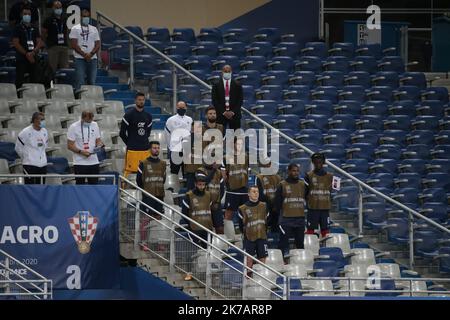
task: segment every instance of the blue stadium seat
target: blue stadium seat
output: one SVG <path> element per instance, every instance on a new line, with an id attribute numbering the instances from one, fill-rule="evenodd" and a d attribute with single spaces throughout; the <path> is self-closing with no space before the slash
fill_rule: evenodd
<path id="1" fill-rule="evenodd" d="M 368 72 L 364 71 L 353 71 L 348 73 L 344 80 L 347 85 L 360 85 L 367 89 L 371 87 L 371 80 L 370 75 Z"/>
<path id="2" fill-rule="evenodd" d="M 391 71 L 381 71 L 376 73 L 372 79 L 372 81 L 373 85 L 378 86 L 388 86 L 394 89 L 398 88 L 399 86 L 399 76 L 397 72 Z"/>
<path id="3" fill-rule="evenodd" d="M 190 84 L 186 85 L 179 85 L 178 88 L 178 100 L 180 101 L 184 101 L 190 106 L 196 106 L 200 105 L 200 101 L 202 98 L 201 90 L 200 85 L 194 84 Z"/>
<path id="4" fill-rule="evenodd" d="M 439 119 L 435 116 L 417 116 L 416 118 L 412 120 L 411 124 L 414 130 L 438 130 L 439 128 Z"/>
<path id="5" fill-rule="evenodd" d="M 218 28 L 201 28 L 199 33 L 197 36 L 197 43 L 200 41 L 209 41 L 214 42 L 218 44 L 222 44 L 223 40 L 223 38 L 222 31 Z"/>
<path id="6" fill-rule="evenodd" d="M 178 55 L 185 59 L 190 56 L 192 52 L 191 47 L 191 43 L 190 43 L 186 41 L 172 41 L 164 50 L 165 53 L 169 55 Z"/>
<path id="7" fill-rule="evenodd" d="M 369 169 L 369 166 L 368 161 L 369 160 L 360 158 L 361 159 L 355 158 L 353 159 L 348 159 L 342 167 L 345 170 L 349 172 L 358 172 L 367 173 Z"/>
<path id="8" fill-rule="evenodd" d="M 334 108 L 335 114 L 348 114 L 357 115 L 361 114 L 361 102 L 360 102 L 353 100 L 340 100 L 338 104 Z"/>
<path id="9" fill-rule="evenodd" d="M 328 56 L 327 48 L 326 44 L 323 42 L 307 42 L 302 50 L 301 48 L 301 54 L 305 56 L 315 56 L 320 58 L 324 58 Z"/>
<path id="10" fill-rule="evenodd" d="M 328 144 L 339 144 L 345 146 L 347 146 L 351 144 L 351 138 L 350 140 L 351 135 L 351 131 L 347 129 L 330 129 L 326 135 L 324 135 L 323 140 Z"/>
<path id="11" fill-rule="evenodd" d="M 147 30 L 146 37 L 147 41 L 159 41 L 163 43 L 167 44 L 171 41 L 170 38 L 170 33 L 168 29 L 166 28 L 153 27 L 149 27 Z"/>
<path id="12" fill-rule="evenodd" d="M 343 129 L 354 130 L 355 128 L 355 119 L 353 115 L 349 114 L 337 114 L 330 118 L 328 122 L 330 130 L 331 129 Z"/>
<path id="13" fill-rule="evenodd" d="M 350 64 L 347 58 L 342 56 L 329 56 L 323 64 L 323 68 L 326 70 L 331 71 L 340 71 L 344 73 L 348 73 L 350 70 Z"/>
<path id="14" fill-rule="evenodd" d="M 364 115 L 366 116 L 361 116 L 359 120 L 355 122 L 355 125 L 360 129 L 372 129 L 380 131 L 383 129 L 383 124 L 382 119 L 380 116 L 374 115 Z"/>
<path id="15" fill-rule="evenodd" d="M 253 112 L 265 114 L 274 114 L 274 115 L 278 113 L 279 104 L 277 101 L 271 100 L 257 100 L 254 106 L 250 108 Z"/>
<path id="16" fill-rule="evenodd" d="M 392 130 L 385 130 L 382 134 L 380 138 L 380 144 L 386 144 L 384 143 L 390 144 L 394 144 L 402 147 L 406 146 L 406 139 L 407 131 L 405 130 L 398 130 L 394 129 Z"/>
<path id="17" fill-rule="evenodd" d="M 405 65 L 401 57 L 399 56 L 384 56 L 380 61 L 378 65 L 379 69 L 385 71 L 394 71 L 401 74 L 405 72 Z"/>
<path id="18" fill-rule="evenodd" d="M 450 247 L 448 246 L 444 246 L 446 247 L 440 247 L 439 250 L 438 254 L 439 262 L 439 271 L 442 273 L 450 273 Z"/>
<path id="19" fill-rule="evenodd" d="M 342 92 L 340 93 L 339 94 L 339 98 L 345 100 L 351 100 L 356 101 L 362 103 L 366 100 L 366 90 L 363 86 L 357 85 L 347 85 L 342 88 Z"/>
<path id="20" fill-rule="evenodd" d="M 433 172 L 427 174 L 422 181 L 424 188 L 443 188 L 448 192 L 450 192 L 450 176 L 448 173 L 442 172 Z"/>
<path id="21" fill-rule="evenodd" d="M 387 86 L 373 86 L 369 91 L 367 94 L 369 100 L 380 100 L 388 102 L 391 102 L 393 98 L 392 93 L 392 88 Z"/>
<path id="22" fill-rule="evenodd" d="M 290 78 L 290 82 L 294 85 L 309 85 L 307 86 L 312 87 L 315 85 L 316 79 L 314 72 L 310 71 L 295 71 Z"/>
<path id="23" fill-rule="evenodd" d="M 250 35 L 248 29 L 244 28 L 230 28 L 232 29 L 227 29 L 223 34 L 223 38 L 225 43 L 234 42 L 241 42 L 245 43 L 249 42 L 250 38 Z"/>
<path id="24" fill-rule="evenodd" d="M 333 115 L 334 111 L 332 102 L 329 100 L 312 100 L 311 102 L 306 104 L 305 106 L 305 110 L 307 114 L 316 114 L 327 115 L 330 117 Z M 305 94 L 309 95 L 309 89 Z M 301 99 L 301 95 L 296 97 Z"/>
<path id="25" fill-rule="evenodd" d="M 220 55 L 236 56 L 240 58 L 244 57 L 246 54 L 246 47 L 245 43 L 241 42 L 228 42 L 223 44 L 223 47 L 219 49 Z"/>
<path id="26" fill-rule="evenodd" d="M 192 45 L 196 43 L 196 39 L 194 30 L 190 28 L 174 28 L 171 36 L 172 38 L 172 42 L 183 41 L 190 43 Z"/>
<path id="27" fill-rule="evenodd" d="M 319 82 L 321 86 L 334 86 L 338 88 L 341 88 L 344 84 L 344 74 L 340 71 L 325 71 L 317 77 L 317 81 Z"/>
<path id="28" fill-rule="evenodd" d="M 375 100 L 373 101 L 369 101 L 364 104 L 361 109 L 361 114 L 364 115 L 383 116 L 387 116 L 389 108 L 388 102 L 379 100 Z"/>
<path id="29" fill-rule="evenodd" d="M 337 42 L 333 44 L 332 49 L 328 50 L 330 55 L 335 55 L 344 56 L 348 58 L 352 58 L 354 54 L 354 47 L 353 43 L 339 42 L 341 43 Z"/>
<path id="30" fill-rule="evenodd" d="M 315 73 L 321 72 L 322 68 L 322 59 L 316 56 L 302 56 L 298 61 L 296 64 L 296 70 L 305 71 L 311 71 Z"/>
<path id="31" fill-rule="evenodd" d="M 247 54 L 250 56 L 256 55 L 257 56 L 263 56 L 267 58 L 271 58 L 273 55 L 273 50 L 272 43 L 264 41 L 260 41 L 262 42 L 254 42 L 250 44 L 246 50 Z"/>
<path id="32" fill-rule="evenodd" d="M 283 115 L 278 115 L 276 119 L 272 122 L 274 126 L 279 128 L 280 129 L 291 129 L 295 131 L 299 129 L 298 117 L 297 115 L 289 114 L 281 114 Z"/>
<path id="33" fill-rule="evenodd" d="M 422 95 L 427 100 L 439 100 L 444 103 L 444 104 L 449 103 L 449 93 L 447 88 L 445 87 L 428 87 Z"/>
<path id="34" fill-rule="evenodd" d="M 296 42 L 280 42 L 274 49 L 274 55 L 277 56 L 288 56 L 294 59 L 298 57 L 300 53 L 300 49 L 298 43 Z"/>
<path id="35" fill-rule="evenodd" d="M 366 183 L 375 188 L 385 188 L 389 190 L 392 190 L 394 186 L 393 183 L 393 175 L 390 173 L 372 173 L 374 174 L 370 174 L 370 175 L 366 181 Z"/>
<path id="36" fill-rule="evenodd" d="M 336 87 L 332 86 L 317 86 L 317 87 L 313 89 L 311 93 L 312 99 L 329 100 L 333 103 L 337 103 L 338 101 L 338 96 L 337 98 L 338 91 Z"/>
<path id="37" fill-rule="evenodd" d="M 421 97 L 421 92 L 420 88 L 416 86 L 404 85 L 397 88 L 393 93 L 394 97 L 400 100 L 411 100 L 418 103 L 420 101 Z"/>
<path id="38" fill-rule="evenodd" d="M 14 143 L 6 142 L 0 142 L 0 159 L 5 159 L 9 162 L 13 162 L 20 157 L 16 154 L 15 149 L 15 145 Z"/>
<path id="39" fill-rule="evenodd" d="M 397 171 L 397 163 L 398 161 L 394 159 L 376 159 L 369 167 L 370 172 L 375 173 L 389 173 L 395 175 Z"/>
<path id="40" fill-rule="evenodd" d="M 211 57 L 209 58 L 215 57 L 219 54 L 219 50 L 218 43 L 210 41 L 198 41 L 196 45 L 192 47 L 192 52 L 196 55 L 205 55 Z"/>
<path id="41" fill-rule="evenodd" d="M 342 187 L 340 191 L 334 196 L 333 200 L 337 202 L 337 209 L 339 213 L 350 215 L 355 215 L 358 213 L 359 195 L 359 191 L 358 187 L 354 186 L 349 186 L 347 187 Z"/>
<path id="42" fill-rule="evenodd" d="M 443 172 L 450 173 L 450 159 L 434 159 L 430 161 L 425 165 L 427 172 Z"/>
<path id="43" fill-rule="evenodd" d="M 257 97 L 259 96 L 266 100 L 273 100 L 277 101 L 282 100 L 282 87 L 279 85 L 264 85 L 259 88 L 259 89 L 255 91 Z"/>
<path id="44" fill-rule="evenodd" d="M 430 147 L 424 144 L 410 144 L 403 150 L 402 155 L 405 159 L 429 159 L 430 157 Z"/>
<path id="45" fill-rule="evenodd" d="M 307 101 L 310 100 L 310 87 L 305 85 L 291 85 L 284 91 L 283 95 L 285 99 L 291 99 Z"/>
<path id="46" fill-rule="evenodd" d="M 394 181 L 395 184 L 397 188 L 404 188 L 409 187 L 413 188 L 418 189 L 421 187 L 421 175 L 417 173 L 409 172 L 405 172 L 407 173 L 400 173 Z"/>
<path id="47" fill-rule="evenodd" d="M 411 118 L 415 116 L 416 114 L 416 102 L 415 102 L 411 100 L 402 100 L 400 101 L 395 101 L 389 109 L 389 113 L 393 115 L 406 115 L 410 117 Z"/>
<path id="48" fill-rule="evenodd" d="M 253 70 L 246 70 L 238 72 L 240 73 L 235 78 L 235 80 L 239 81 L 241 84 L 246 85 L 250 85 L 256 88 L 260 87 L 261 81 L 261 75 L 259 71 Z"/>
<path id="49" fill-rule="evenodd" d="M 339 269 L 342 269 L 348 264 L 344 255 L 341 248 L 335 247 L 323 247 L 319 249 L 319 253 L 318 262 L 323 261 L 334 261 Z"/>
<path id="50" fill-rule="evenodd" d="M 290 73 L 294 70 L 295 64 L 294 60 L 290 57 L 286 56 L 276 56 L 278 57 L 274 57 L 270 62 L 269 60 L 267 65 L 269 70 L 282 70 Z"/>
<path id="51" fill-rule="evenodd" d="M 439 202 L 443 204 L 447 205 L 448 202 L 447 195 L 444 189 L 440 188 L 428 188 L 421 191 L 423 192 L 419 194 L 419 198 L 425 203 L 430 202 Z"/>
<path id="52" fill-rule="evenodd" d="M 426 81 L 425 74 L 422 72 L 406 72 L 401 75 L 399 80 L 400 80 L 401 85 L 411 85 L 419 87 L 422 90 L 426 89 L 427 86 Z"/>
<path id="53" fill-rule="evenodd" d="M 387 119 L 383 121 L 385 129 L 388 130 L 398 130 L 409 131 L 411 125 L 411 121 L 409 116 L 403 115 L 392 115 L 385 118 Z"/>
<path id="54" fill-rule="evenodd" d="M 321 261 L 316 261 L 313 266 L 313 269 L 316 277 L 338 277 L 339 275 L 339 267 L 336 261 L 330 260 L 325 260 Z"/>
<path id="55" fill-rule="evenodd" d="M 409 242 L 409 231 L 408 220 L 403 218 L 389 218 L 386 223 L 384 227 L 387 231 L 388 240 L 391 242 L 401 244 L 405 244 Z"/>
<path id="56" fill-rule="evenodd" d="M 265 72 L 267 69 L 267 62 L 265 57 L 263 56 L 247 56 L 242 61 L 240 65 L 241 69 L 244 70 L 256 70 L 260 72 Z"/>
<path id="57" fill-rule="evenodd" d="M 430 231 L 414 231 L 414 250 L 415 254 L 421 257 L 426 258 L 433 258 L 438 255 L 438 251 L 439 243 L 435 233 Z"/>
<path id="58" fill-rule="evenodd" d="M 301 143 L 313 143 L 318 145 L 322 143 L 322 134 L 321 130 L 317 129 L 301 129 L 295 136 L 295 140 L 296 140 Z"/>
<path id="59" fill-rule="evenodd" d="M 322 131 L 326 130 L 328 126 L 328 117 L 323 115 L 318 115 L 310 114 L 305 116 L 305 118 L 300 120 L 301 127 L 305 129 L 318 129 Z"/>
<path id="60" fill-rule="evenodd" d="M 106 27 L 101 29 L 101 42 L 102 48 L 106 50 L 113 45 L 114 41 L 116 41 L 118 38 L 118 32 L 112 27 Z M 2 55 L 1 52 L 0 55 Z M 1 39 L 0 41 L 1 43 Z"/>
<path id="61" fill-rule="evenodd" d="M 387 213 L 385 205 L 383 202 L 364 202 L 363 206 L 364 226 L 374 229 L 380 229 L 386 225 L 387 219 Z"/>
<path id="62" fill-rule="evenodd" d="M 234 73 L 238 73 L 240 69 L 240 61 L 239 57 L 231 55 L 223 55 L 216 57 L 216 58 L 212 63 L 213 68 L 217 70 L 221 70 L 225 65 L 230 65 Z"/>
<path id="63" fill-rule="evenodd" d="M 199 55 L 195 56 L 191 56 L 185 60 L 184 65 L 188 70 L 201 70 L 209 73 L 211 70 L 211 57 L 207 55 Z"/>
<path id="64" fill-rule="evenodd" d="M 322 153 L 329 159 L 332 158 L 340 160 L 345 160 L 346 154 L 345 150 L 341 144 L 325 144 L 321 146 L 320 151 Z"/>
<path id="65" fill-rule="evenodd" d="M 446 224 L 448 221 L 448 212 L 449 214 L 447 207 L 442 205 L 442 203 L 436 202 L 437 203 L 432 202 L 428 202 L 423 204 L 423 205 L 418 211 L 430 219 L 437 221 L 442 224 Z"/>
<path id="66" fill-rule="evenodd" d="M 347 154 L 348 158 L 354 158 L 371 160 L 372 159 L 374 155 L 374 151 L 375 147 L 371 144 L 367 143 L 353 143 L 347 150 Z"/>
<path id="67" fill-rule="evenodd" d="M 261 78 L 261 82 L 266 85 L 278 85 L 284 88 L 286 88 L 288 85 L 289 80 L 289 76 L 288 72 L 279 70 L 270 70 L 265 73 Z"/>
<path id="68" fill-rule="evenodd" d="M 425 100 L 420 102 L 420 104 L 416 108 L 417 115 L 428 115 L 435 116 L 440 118 L 444 116 L 444 112 L 445 106 L 443 102 L 439 100 Z"/>
<path id="69" fill-rule="evenodd" d="M 357 56 L 359 57 L 355 57 L 353 61 L 350 65 L 354 68 L 354 71 L 363 71 L 372 74 L 376 73 L 378 71 L 377 64 L 377 60 L 372 56 Z"/>
<path id="70" fill-rule="evenodd" d="M 69 172 L 69 163 L 67 159 L 63 157 L 48 157 L 47 161 L 48 163 L 47 168 L 47 172 L 50 174 L 68 174 Z"/>
<path id="71" fill-rule="evenodd" d="M 280 112 L 286 114 L 296 114 L 300 116 L 300 117 L 305 115 L 305 101 L 301 100 L 293 99 L 285 99 L 279 109 Z"/>

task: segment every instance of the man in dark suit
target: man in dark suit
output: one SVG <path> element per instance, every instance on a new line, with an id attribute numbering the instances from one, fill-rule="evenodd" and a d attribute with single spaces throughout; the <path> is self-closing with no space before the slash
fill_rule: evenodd
<path id="1" fill-rule="evenodd" d="M 225 65 L 222 69 L 222 78 L 212 86 L 212 104 L 215 108 L 217 112 L 217 123 L 222 124 L 225 129 L 239 129 L 241 126 L 241 109 L 243 102 L 243 92 L 242 85 L 232 79 L 232 71 L 231 66 Z"/>

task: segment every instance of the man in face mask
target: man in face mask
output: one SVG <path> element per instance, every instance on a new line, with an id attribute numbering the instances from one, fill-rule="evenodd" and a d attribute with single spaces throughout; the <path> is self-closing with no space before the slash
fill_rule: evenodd
<path id="1" fill-rule="evenodd" d="M 15 3 L 11 8 L 9 15 L 9 22 L 11 27 L 15 27 L 17 25 L 21 23 L 23 9 L 26 8 L 30 9 L 30 19 L 29 23 L 30 23 L 36 27 L 36 25 L 38 22 L 39 18 L 37 6 L 30 0 L 23 0 Z"/>
<path id="2" fill-rule="evenodd" d="M 179 101 L 176 108 L 177 114 L 172 116 L 166 121 L 165 132 L 165 136 L 168 147 L 171 174 L 174 175 L 173 179 L 178 181 L 178 175 L 181 168 L 184 177 L 183 145 L 184 141 L 190 138 L 192 125 L 193 121 L 192 118 L 186 115 L 187 109 L 187 104 L 183 101 Z"/>
<path id="3" fill-rule="evenodd" d="M 75 25 L 71 30 L 69 36 L 71 47 L 74 51 L 76 75 L 77 84 L 76 85 L 76 89 L 80 89 L 81 85 L 87 84 L 90 85 L 94 85 L 97 73 L 97 54 L 100 49 L 100 38 L 99 33 L 96 27 L 90 25 L 90 13 L 89 9 L 83 9 L 81 13 L 81 24 Z"/>
<path id="4" fill-rule="evenodd" d="M 13 32 L 12 41 L 14 47 L 16 51 L 16 88 L 22 87 L 22 84 L 26 82 L 38 82 L 34 79 L 37 77 L 36 70 L 36 57 L 39 51 L 44 45 L 39 35 L 39 30 L 32 25 L 32 15 L 30 7 L 23 7 L 21 18 L 22 19 L 21 23 L 16 26 Z M 29 80 L 25 79 L 25 74 L 29 74 Z"/>
<path id="5" fill-rule="evenodd" d="M 34 174 L 45 175 L 47 172 L 47 159 L 45 150 L 48 146 L 48 133 L 45 127 L 45 118 L 43 113 L 39 112 L 35 112 L 32 116 L 31 125 L 23 129 L 19 134 L 16 142 L 15 149 L 17 153 L 21 158 L 24 172 L 26 174 Z M 25 178 L 25 184 L 40 184 L 42 180 L 38 177 L 34 178 Z M 44 179 L 41 183 L 45 183 Z"/>
<path id="6" fill-rule="evenodd" d="M 67 43 L 67 20 L 64 14 L 62 5 L 60 1 L 55 1 L 53 4 L 53 14 L 45 20 L 42 29 L 42 35 L 47 46 L 49 63 L 54 72 L 60 68 L 69 68 L 69 61 Z"/>
<path id="7" fill-rule="evenodd" d="M 144 160 L 150 156 L 149 148 L 150 149 L 149 139 L 152 127 L 152 115 L 145 110 L 145 94 L 138 92 L 135 97 L 135 108 L 128 108 L 122 120 L 120 130 L 120 137 L 127 147 L 125 162 L 124 175 L 126 177 L 132 173 L 137 173 L 139 162 Z"/>
<path id="8" fill-rule="evenodd" d="M 243 92 L 242 85 L 232 78 L 232 67 L 226 64 L 222 69 L 222 76 L 220 80 L 212 86 L 212 104 L 215 108 L 217 113 L 217 122 L 223 125 L 226 130 L 226 128 L 233 129 L 237 129 L 241 127 L 241 109 L 243 102 Z"/>
<path id="9" fill-rule="evenodd" d="M 103 147 L 103 143 L 101 140 L 101 133 L 97 122 L 93 121 L 94 113 L 89 110 L 82 111 L 81 119 L 70 126 L 67 135 L 67 145 L 69 150 L 73 152 L 74 172 L 77 175 L 99 175 L 99 161 L 96 152 L 96 148 Z M 86 184 L 86 177 L 76 178 L 76 184 Z M 98 184 L 98 178 L 88 178 L 88 184 Z"/>

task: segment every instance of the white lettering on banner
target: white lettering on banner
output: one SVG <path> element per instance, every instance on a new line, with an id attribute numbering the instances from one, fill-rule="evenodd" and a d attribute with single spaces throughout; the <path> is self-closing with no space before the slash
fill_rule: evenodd
<path id="1" fill-rule="evenodd" d="M 23 276 L 27 275 L 27 269 L 9 269 L 9 276 L 15 275 L 19 275 Z M 0 269 L 0 276 L 2 276 L 2 278 L 6 277 L 6 269 Z"/>
<path id="2" fill-rule="evenodd" d="M 66 273 L 70 275 L 67 279 L 66 284 L 68 289 L 71 290 L 76 290 L 81 289 L 81 270 L 79 266 L 77 265 L 71 265 L 67 267 Z"/>
<path id="3" fill-rule="evenodd" d="M 0 244 L 10 243 L 13 244 L 19 243 L 22 244 L 43 243 L 52 244 L 57 242 L 59 236 L 58 229 L 54 226 L 48 226 L 44 228 L 37 226 L 19 226 L 15 232 L 11 226 L 4 226 L 2 232 L 1 231 Z"/>

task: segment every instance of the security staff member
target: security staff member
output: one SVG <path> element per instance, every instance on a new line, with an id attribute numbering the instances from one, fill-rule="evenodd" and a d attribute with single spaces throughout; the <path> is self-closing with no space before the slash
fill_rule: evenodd
<path id="1" fill-rule="evenodd" d="M 289 238 L 293 236 L 295 239 L 295 244 L 297 249 L 304 249 L 305 217 L 305 183 L 299 179 L 299 166 L 296 164 L 290 164 L 288 167 L 288 177 L 281 182 L 276 192 L 274 201 L 275 209 L 279 214 L 279 228 L 281 233 L 280 236 L 279 249 L 283 251 L 283 256 L 286 257 L 289 253 Z"/>
<path id="2" fill-rule="evenodd" d="M 308 209 L 307 220 L 307 234 L 314 234 L 314 230 L 320 225 L 321 234 L 324 239 L 329 232 L 329 211 L 331 208 L 331 194 L 333 175 L 325 170 L 323 166 L 325 162 L 325 156 L 321 153 L 314 153 L 311 158 L 314 167 L 313 171 L 306 173 L 305 182 L 308 186 L 308 191 L 306 195 Z"/>
<path id="3" fill-rule="evenodd" d="M 160 143 L 157 141 L 150 141 L 150 156 L 139 163 L 136 181 L 139 187 L 143 189 L 147 192 L 161 201 L 164 201 L 165 192 L 164 185 L 166 178 L 166 161 L 159 159 L 160 149 Z M 164 212 L 163 205 L 153 198 L 143 193 L 142 198 L 142 202 L 147 205 L 141 205 L 140 209 L 156 219 L 160 220 L 161 216 Z M 140 226 L 141 234 L 141 240 L 147 240 L 147 234 L 146 230 L 148 225 L 151 220 L 143 214 L 141 220 Z"/>
<path id="4" fill-rule="evenodd" d="M 45 118 L 43 113 L 36 112 L 32 114 L 31 125 L 25 128 L 19 133 L 15 146 L 15 150 L 22 160 L 23 170 L 25 174 L 34 174 L 45 175 L 47 172 L 47 159 L 45 150 L 48 145 L 48 133 L 45 127 Z M 40 184 L 41 179 L 37 177 L 38 178 L 25 178 L 25 184 Z M 42 183 L 46 183 L 44 179 Z"/>
<path id="5" fill-rule="evenodd" d="M 80 120 L 74 123 L 68 128 L 67 139 L 67 146 L 69 150 L 73 152 L 74 172 L 77 175 L 99 175 L 99 162 L 97 154 L 98 148 L 103 148 L 104 144 L 101 140 L 101 133 L 97 122 L 93 121 L 94 116 L 93 112 L 89 110 L 82 111 Z M 86 177 L 78 177 L 76 180 L 76 184 L 86 184 Z M 98 178 L 88 178 L 88 184 L 98 184 Z"/>
<path id="6" fill-rule="evenodd" d="M 13 32 L 12 41 L 14 47 L 16 51 L 16 79 L 15 83 L 17 89 L 22 87 L 23 83 L 28 82 L 35 82 L 38 75 L 36 73 L 36 61 L 38 52 L 44 45 L 40 37 L 38 29 L 31 24 L 31 11 L 29 7 L 24 7 L 22 11 L 22 22 L 16 26 Z M 28 81 L 25 78 L 25 74 L 29 75 Z"/>
<path id="7" fill-rule="evenodd" d="M 144 160 L 150 156 L 150 148 L 149 139 L 152 127 L 152 115 L 144 110 L 145 100 L 145 94 L 138 92 L 135 97 L 135 107 L 128 110 L 125 114 L 122 120 L 119 134 L 127 149 L 125 160 L 124 176 L 126 177 L 132 173 L 136 173 L 138 168 L 139 162 Z"/>
<path id="8" fill-rule="evenodd" d="M 239 207 L 239 212 L 243 218 L 244 232 L 244 251 L 251 255 L 256 256 L 263 264 L 268 254 L 267 231 L 267 217 L 269 213 L 266 203 L 259 201 L 259 194 L 258 187 L 250 185 L 248 194 L 249 200 L 243 205 Z M 253 263 L 253 259 L 247 257 L 247 266 L 252 269 Z"/>
<path id="9" fill-rule="evenodd" d="M 207 229 L 212 230 L 213 226 L 211 210 L 212 201 L 210 192 L 206 190 L 206 176 L 202 173 L 198 172 L 195 177 L 195 188 L 192 190 L 187 192 L 185 197 L 182 201 L 182 213 L 188 216 L 193 220 Z M 204 241 L 200 240 L 196 237 L 194 237 L 193 241 L 204 248 L 206 248 L 207 235 L 207 231 L 192 222 L 190 224 L 190 229 Z"/>
<path id="10" fill-rule="evenodd" d="M 55 1 L 53 4 L 53 14 L 44 21 L 42 29 L 42 36 L 47 46 L 49 65 L 55 73 L 60 68 L 69 68 L 69 61 L 67 37 L 68 32 L 67 25 L 67 19 L 63 13 L 62 5 L 60 1 Z"/>
<path id="11" fill-rule="evenodd" d="M 187 155 L 187 161 L 184 161 L 184 176 L 186 179 L 186 188 L 191 191 L 195 186 L 195 174 L 198 169 L 202 166 L 203 158 L 203 151 L 202 144 L 197 141 L 202 141 L 202 126 L 201 122 L 197 121 L 192 123 L 192 130 L 191 134 L 190 139 L 183 140 L 183 154 Z M 200 147 L 196 150 L 197 146 Z"/>
<path id="12" fill-rule="evenodd" d="M 192 118 L 186 115 L 187 110 L 187 106 L 184 101 L 180 101 L 177 103 L 176 110 L 177 114 L 172 116 L 166 121 L 165 132 L 165 136 L 168 147 L 171 174 L 178 175 L 181 168 L 183 172 L 184 171 L 183 154 L 182 150 L 183 148 L 183 142 L 185 138 L 190 136 L 193 121 Z"/>
<path id="13" fill-rule="evenodd" d="M 210 192 L 212 204 L 211 207 L 213 224 L 216 234 L 224 234 L 224 218 L 221 206 L 221 200 L 223 196 L 224 192 L 224 185 L 222 175 L 217 164 L 209 165 L 205 164 L 205 165 L 197 170 L 197 172 L 201 172 L 206 175 L 207 189 Z"/>
<path id="14" fill-rule="evenodd" d="M 234 164 L 228 164 L 225 161 L 222 171 L 223 178 L 226 184 L 224 231 L 228 239 L 234 239 L 235 231 L 234 229 L 233 218 L 234 213 L 238 211 L 239 206 L 248 201 L 248 192 L 247 188 L 248 180 L 248 169 L 249 165 L 248 156 L 244 152 L 244 140 L 235 137 L 234 144 L 235 151 L 234 158 Z M 242 230 L 242 219 L 240 219 L 240 227 Z M 239 160 L 243 158 L 243 161 Z"/>
<path id="15" fill-rule="evenodd" d="M 270 218 L 267 224 L 272 227 L 272 230 L 278 230 L 276 218 L 278 218 L 278 214 L 275 214 L 273 206 L 274 202 L 275 196 L 276 191 L 282 179 L 278 174 L 269 175 L 257 174 L 255 183 L 258 188 L 259 194 L 259 200 L 266 203 L 268 207 L 269 212 L 271 213 Z M 260 165 L 260 167 L 264 167 L 269 168 L 272 162 L 267 163 L 269 164 Z"/>
<path id="16" fill-rule="evenodd" d="M 31 13 L 31 21 L 30 21 L 33 25 L 37 24 L 39 19 L 39 15 L 37 7 L 31 0 L 22 0 L 13 4 L 10 11 L 9 16 L 9 20 L 10 26 L 14 27 L 15 26 L 20 23 L 21 18 L 21 14 L 24 8 L 29 8 Z"/>

